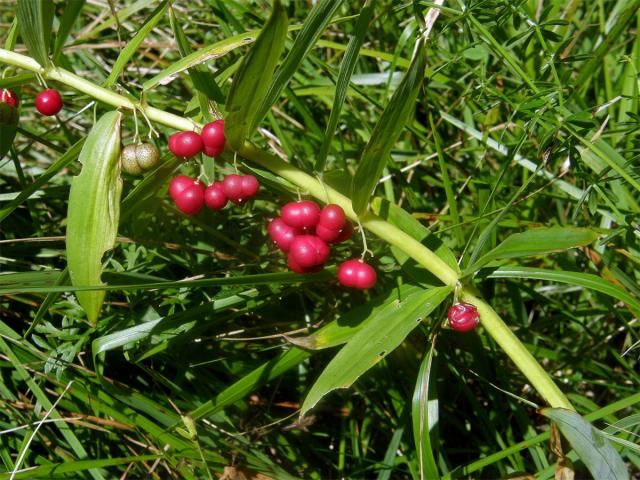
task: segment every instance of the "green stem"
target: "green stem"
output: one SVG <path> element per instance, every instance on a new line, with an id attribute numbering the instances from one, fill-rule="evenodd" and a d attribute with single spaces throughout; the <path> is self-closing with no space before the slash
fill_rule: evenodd
<path id="1" fill-rule="evenodd" d="M 245 158 L 266 168 L 295 184 L 313 196 L 323 201 L 335 203 L 341 206 L 349 218 L 360 221 L 363 226 L 382 239 L 402 250 L 440 279 L 444 284 L 455 287 L 459 280 L 458 274 L 433 252 L 398 228 L 370 212 L 365 213 L 358 218 L 353 210 L 351 200 L 345 196 L 276 156 L 258 149 L 247 142 L 238 152 Z M 463 298 L 477 306 L 483 326 L 507 354 L 545 400 L 553 407 L 573 409 L 572 405 L 540 365 L 491 307 L 466 289 L 462 289 L 461 294 Z M 191 130 L 200 126 L 191 120 L 139 103 L 97 85 L 61 68 L 43 69 L 34 59 L 0 48 L 0 63 L 9 64 L 38 73 L 49 79 L 58 81 L 114 107 L 141 110 L 151 120 L 175 129 Z"/>

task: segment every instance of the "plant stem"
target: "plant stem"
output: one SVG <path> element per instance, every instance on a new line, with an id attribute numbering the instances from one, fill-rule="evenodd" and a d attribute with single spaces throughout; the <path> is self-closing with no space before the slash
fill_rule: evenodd
<path id="1" fill-rule="evenodd" d="M 458 285 L 459 278 L 457 273 L 428 248 L 401 230 L 369 211 L 358 218 L 353 210 L 351 200 L 318 180 L 277 157 L 259 149 L 248 142 L 237 153 L 290 181 L 318 199 L 340 205 L 348 217 L 361 223 L 367 229 L 390 244 L 398 247 L 440 279 L 444 284 L 454 287 Z M 482 325 L 507 354 L 545 400 L 553 407 L 559 407 L 574 410 L 570 402 L 540 365 L 497 314 L 486 302 L 476 297 L 467 289 L 463 288 L 460 295 L 478 308 Z M 97 85 L 61 68 L 44 69 L 34 60 L 29 57 L 0 48 L 0 63 L 9 64 L 35 72 L 48 79 L 59 81 L 105 103 L 118 108 L 139 109 L 151 120 L 175 129 L 190 130 L 200 127 L 196 122 L 137 102 Z"/>

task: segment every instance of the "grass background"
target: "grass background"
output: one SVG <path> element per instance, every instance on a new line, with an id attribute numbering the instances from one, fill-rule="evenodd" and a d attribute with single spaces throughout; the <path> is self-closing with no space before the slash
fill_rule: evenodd
<path id="1" fill-rule="evenodd" d="M 292 348 L 285 335 L 314 329 L 413 278 L 382 241 L 368 237 L 380 281 L 372 293 L 344 291 L 328 273 L 301 283 L 298 276 L 277 275 L 259 283 L 253 275 L 284 272 L 284 259 L 267 241 L 266 222 L 299 193 L 264 170 L 240 163 L 260 177 L 263 189 L 252 204 L 186 219 L 167 201 L 162 181 L 152 198 L 125 203 L 117 247 L 105 257 L 105 280 L 118 287 L 109 293 L 97 327 L 88 324 L 72 293 L 51 294 L 63 268 L 65 223 L 69 183 L 80 167 L 73 161 L 1 221 L 0 285 L 15 292 L 0 297 L 0 429 L 26 428 L 0 434 L 0 457 L 8 473 L 24 451 L 24 466 L 40 467 L 23 475 L 50 477 L 52 465 L 66 465 L 69 478 L 208 478 L 230 465 L 249 476 L 257 471 L 276 478 L 420 478 L 411 425 L 411 397 L 432 331 L 444 317 L 444 304 L 394 351 L 350 388 L 330 394 L 301 425 L 296 415 L 308 389 L 337 350 L 306 352 Z M 483 253 L 511 234 L 539 226 L 584 226 L 600 232 L 601 239 L 588 248 L 523 260 L 518 265 L 598 275 L 638 298 L 638 86 L 638 1 L 447 2 L 430 38 L 426 81 L 413 117 L 395 147 L 377 194 L 402 207 L 448 245 L 466 267 L 473 252 Z M 611 432 L 637 444 L 637 420 L 633 421 L 640 374 L 637 316 L 617 299 L 583 288 L 569 274 L 567 283 L 493 278 L 484 270 L 473 281 L 584 415 L 614 404 L 596 425 L 602 428 L 626 418 L 629 426 Z M 439 415 L 432 448 L 441 473 L 453 477 L 498 478 L 522 471 L 552 477 L 555 458 L 541 433 L 549 424 L 533 408 L 542 402 L 488 335 L 438 332 L 431 393 Z M 353 167 L 410 59 L 417 26 L 411 2 L 378 1 L 366 35 L 329 154 L 325 176 L 329 180 Z M 345 1 L 264 122 L 256 142 L 287 156 L 294 165 L 311 172 L 324 137 L 339 68 L 362 2 Z M 40 117 L 32 104 L 40 86 L 28 75 L 16 81 L 22 100 L 20 129 L 13 150 L 0 163 L 1 208 L 88 133 L 95 119 L 91 99 L 60 84 L 66 106 L 57 119 Z M 59 58 L 62 66 L 99 84 L 107 78 L 123 45 L 145 24 L 157 1 L 86 3 Z M 269 1 L 179 1 L 172 9 L 192 50 L 262 26 L 269 13 Z M 167 14 L 146 38 L 113 89 L 138 96 L 143 83 L 181 58 Z M 149 104 L 202 122 L 211 118 L 189 76 L 182 73 L 146 93 Z M 246 46 L 203 64 L 225 96 Z M 303 23 L 312 2 L 288 1 L 290 26 Z M 186 285 L 182 279 L 241 277 L 227 286 Z M 361 239 L 335 249 L 334 262 L 361 254 Z M 625 177 L 592 151 L 609 144 Z M 5 33 L 13 20 L 15 4 L 0 3 L 0 25 Z M 165 144 L 172 130 L 154 124 L 161 135 L 156 141 L 169 165 L 173 162 Z M 217 178 L 234 170 L 229 157 L 205 170 Z M 639 451 L 629 447 L 622 452 L 631 470 L 638 472 Z M 134 139 L 134 117 L 125 114 L 123 144 Z M 478 235 L 497 217 L 497 227 L 478 251 Z M 162 289 L 132 289 L 127 284 L 168 281 Z M 126 176 L 123 199 L 140 181 Z M 199 164 L 182 165 L 180 172 L 199 174 Z M 533 176 L 524 159 L 551 176 Z M 93 341 L 109 350 L 94 359 Z M 134 337 L 133 327 L 160 320 Z M 49 421 L 35 431 L 33 424 L 49 412 Z M 137 118 L 142 136 L 149 131 L 141 117 Z M 5 79 L 25 72 L 8 69 Z M 286 50 L 298 33 L 289 33 Z"/>

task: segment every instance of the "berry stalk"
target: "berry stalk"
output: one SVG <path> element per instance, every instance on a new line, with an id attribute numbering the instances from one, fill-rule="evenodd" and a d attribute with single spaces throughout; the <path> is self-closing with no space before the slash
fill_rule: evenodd
<path id="1" fill-rule="evenodd" d="M 455 287 L 459 280 L 459 273 L 450 267 L 433 252 L 401 230 L 370 212 L 364 214 L 358 218 L 353 210 L 350 199 L 290 164 L 273 155 L 258 149 L 249 143 L 245 143 L 237 153 L 290 181 L 320 200 L 341 206 L 349 218 L 360 221 L 363 226 L 380 238 L 402 250 L 440 279 L 444 284 Z M 462 298 L 478 308 L 483 326 L 527 378 L 549 405 L 574 410 L 570 402 L 545 371 L 492 308 L 484 301 L 476 297 L 467 289 L 463 288 L 460 292 Z M 38 73 L 45 78 L 58 81 L 114 107 L 140 110 L 151 120 L 178 130 L 190 130 L 200 126 L 185 118 L 137 102 L 97 85 L 61 68 L 53 67 L 46 70 L 30 57 L 0 48 L 0 63 L 8 64 Z"/>

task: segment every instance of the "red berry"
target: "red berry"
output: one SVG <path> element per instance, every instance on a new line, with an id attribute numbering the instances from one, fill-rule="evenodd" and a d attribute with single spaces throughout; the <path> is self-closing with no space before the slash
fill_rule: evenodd
<path id="1" fill-rule="evenodd" d="M 17 109 L 19 103 L 19 99 L 14 91 L 10 89 L 6 89 L 2 88 L 0 91 L 0 103 L 5 103 Z"/>
<path id="2" fill-rule="evenodd" d="M 177 132 L 171 136 L 168 142 L 169 149 L 175 156 L 179 157 L 190 158 L 202 152 L 203 148 L 203 143 L 201 137 L 197 133 L 190 131 L 185 131 L 181 132 Z"/>
<path id="3" fill-rule="evenodd" d="M 328 228 L 321 223 L 317 224 L 315 230 L 315 234 L 326 243 L 334 243 L 336 239 L 340 236 L 342 230 L 336 230 Z"/>
<path id="4" fill-rule="evenodd" d="M 224 133 L 224 120 L 218 120 L 207 124 L 202 128 L 201 135 L 204 146 L 204 153 L 207 155 L 212 157 L 220 155 L 224 150 L 226 139 Z"/>
<path id="5" fill-rule="evenodd" d="M 174 201 L 184 189 L 199 182 L 197 180 L 187 176 L 181 175 L 173 178 L 170 183 L 169 188 L 169 194 Z"/>
<path id="6" fill-rule="evenodd" d="M 292 243 L 296 236 L 299 235 L 299 231 L 285 223 L 279 216 L 271 221 L 268 226 L 268 234 L 281 251 L 285 252 L 289 252 Z"/>
<path id="7" fill-rule="evenodd" d="M 360 260 L 352 259 L 344 262 L 339 266 L 337 273 L 338 280 L 343 286 L 361 289 L 367 289 L 372 287 L 376 284 L 377 276 L 376 271 L 370 265 Z"/>
<path id="8" fill-rule="evenodd" d="M 303 229 L 310 229 L 316 226 L 319 220 L 320 214 L 320 210 L 317 204 L 311 201 L 301 201 L 299 202 L 290 202 L 284 205 L 281 212 L 281 216 L 284 222 L 293 227 Z"/>
<path id="9" fill-rule="evenodd" d="M 318 222 L 318 226 L 321 225 L 327 229 L 339 231 L 342 229 L 346 221 L 346 216 L 343 209 L 339 205 L 333 204 L 328 204 L 321 210 Z"/>
<path id="10" fill-rule="evenodd" d="M 328 245 L 315 235 L 300 235 L 295 237 L 291 244 L 289 255 L 301 268 L 308 268 L 324 264 L 328 259 L 330 252 Z"/>
<path id="11" fill-rule="evenodd" d="M 301 274 L 305 274 L 317 272 L 323 270 L 323 265 L 319 265 L 305 268 L 298 264 L 294 257 L 289 253 L 287 260 L 288 267 L 296 273 Z"/>
<path id="12" fill-rule="evenodd" d="M 222 182 L 215 182 L 205 189 L 204 200 L 207 207 L 214 210 L 219 210 L 223 208 L 227 205 L 228 199 L 224 193 L 223 188 Z"/>
<path id="13" fill-rule="evenodd" d="M 448 312 L 448 320 L 450 325 L 455 331 L 462 332 L 466 332 L 475 329 L 479 322 L 479 315 L 476 307 L 471 304 L 461 302 L 451 306 Z"/>
<path id="14" fill-rule="evenodd" d="M 354 229 L 353 224 L 349 221 L 347 220 L 339 235 L 332 243 L 338 244 L 348 240 L 350 239 L 354 231 Z"/>
<path id="15" fill-rule="evenodd" d="M 35 104 L 38 111 L 44 115 L 48 116 L 52 116 L 58 113 L 63 108 L 63 102 L 60 94 L 57 90 L 49 89 L 38 94 L 35 100 Z"/>
<path id="16" fill-rule="evenodd" d="M 179 193 L 175 201 L 176 207 L 182 212 L 188 215 L 194 215 L 200 211 L 204 204 L 204 186 L 200 184 L 194 184 L 187 187 Z"/>
<path id="17" fill-rule="evenodd" d="M 259 188 L 259 184 L 257 180 L 254 176 L 250 175 L 241 176 L 241 175 L 232 174 L 225 177 L 223 181 L 223 189 L 226 196 L 235 204 L 242 204 L 254 196 L 255 196 Z"/>

